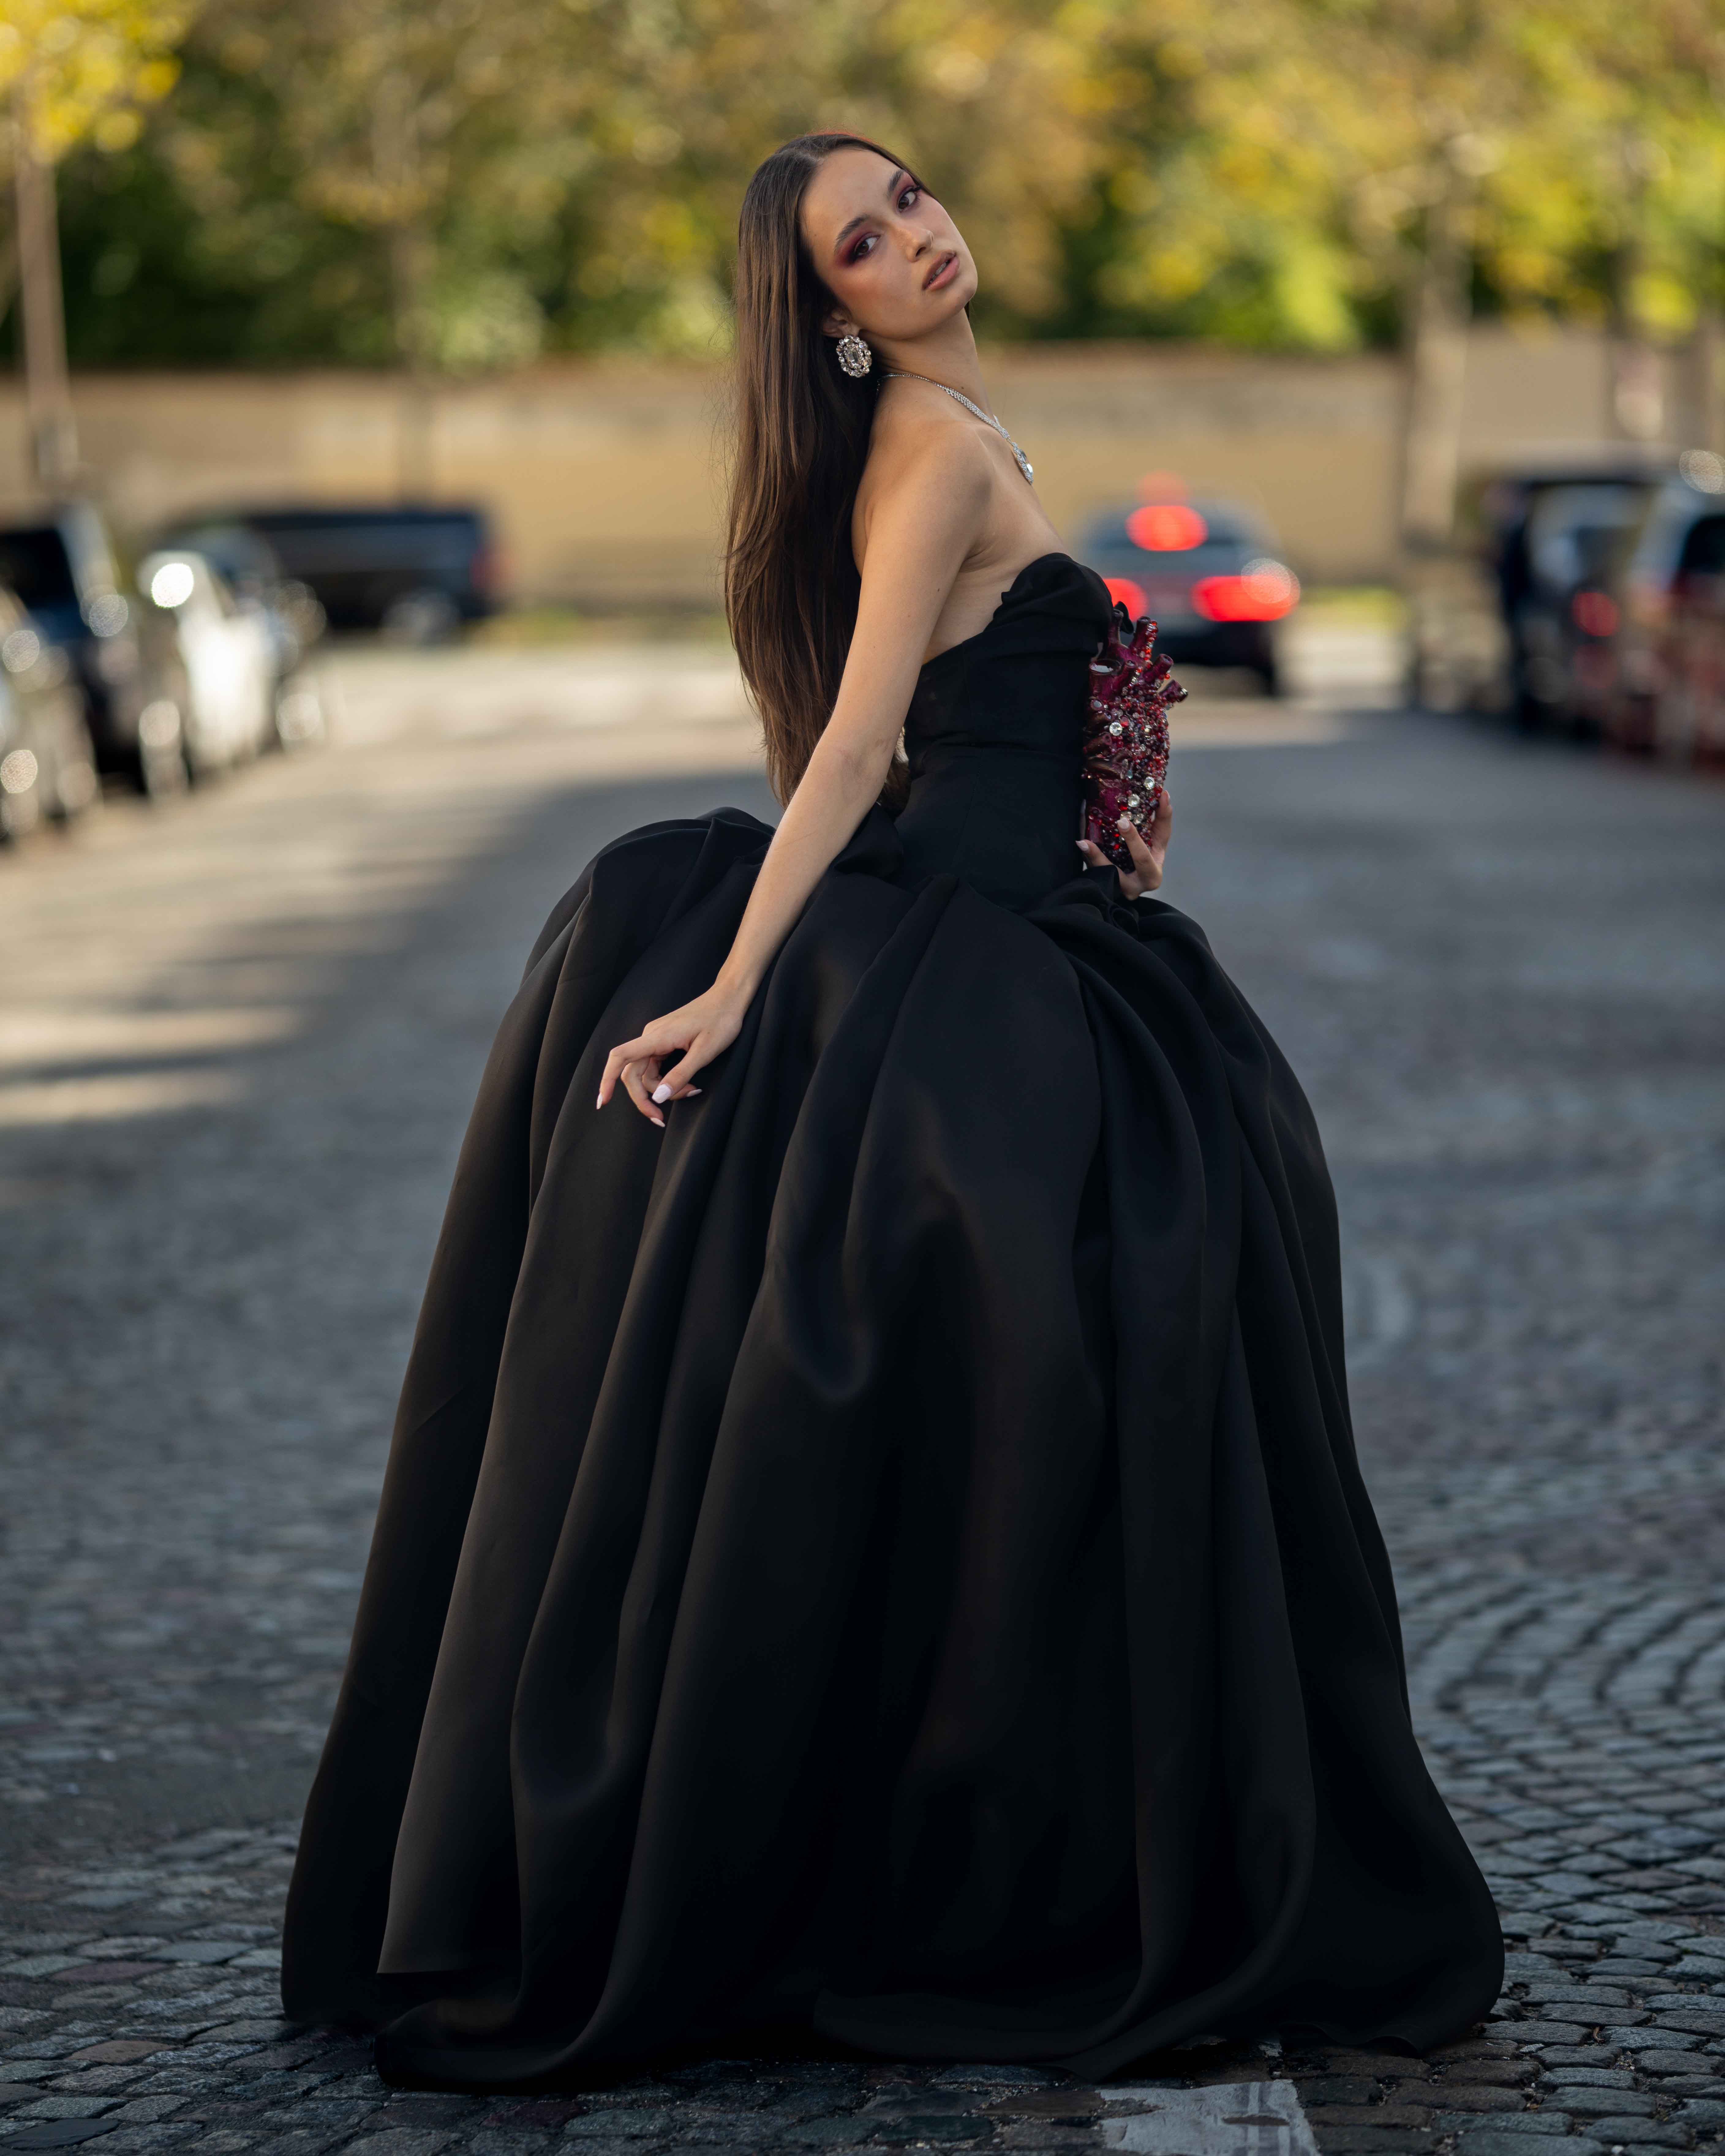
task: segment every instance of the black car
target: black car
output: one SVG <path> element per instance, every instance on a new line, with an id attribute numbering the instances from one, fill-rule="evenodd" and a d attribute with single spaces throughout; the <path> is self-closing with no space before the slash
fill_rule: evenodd
<path id="1" fill-rule="evenodd" d="M 1623 457 L 1502 477 L 1490 483 L 1482 502 L 1509 649 L 1512 706 L 1524 727 L 1557 726 L 1594 731 L 1602 700 L 1608 696 L 1619 603 L 1613 594 L 1622 556 L 1665 475 L 1655 461 L 1632 451 Z"/>
<path id="2" fill-rule="evenodd" d="M 378 629 L 405 643 L 433 643 L 498 609 L 496 557 L 485 513 L 475 507 L 256 508 L 182 522 L 167 536 L 168 542 L 203 551 L 232 550 L 236 530 L 267 543 L 280 583 L 309 592 L 334 630 Z"/>
<path id="3" fill-rule="evenodd" d="M 1609 665 L 1601 665 L 1601 692 L 1591 716 L 1604 739 L 1620 748 L 1674 756 L 1716 767 L 1725 764 L 1725 460 L 1712 452 L 1690 449 L 1679 457 L 1677 473 L 1649 492 L 1639 522 L 1615 557 L 1615 574 L 1598 598 L 1609 610 Z"/>
<path id="4" fill-rule="evenodd" d="M 184 677 L 171 619 L 125 587 L 116 551 L 98 511 L 86 502 L 62 506 L 37 520 L 0 529 L 0 584 L 15 593 L 43 644 L 62 653 L 81 701 L 99 770 L 121 773 L 148 792 L 170 790 L 184 783 L 179 718 L 185 707 Z"/>
<path id="5" fill-rule="evenodd" d="M 1298 603 L 1299 585 L 1291 571 L 1276 556 L 1274 537 L 1250 510 L 1219 501 L 1150 500 L 1096 520 L 1085 535 L 1083 557 L 1104 577 L 1115 597 L 1136 617 L 1148 614 L 1158 623 L 1157 646 L 1175 662 L 1246 669 L 1259 675 L 1268 694 L 1276 693 L 1279 673 L 1276 627 Z"/>
<path id="6" fill-rule="evenodd" d="M 0 587 L 0 840 L 14 840 L 44 820 L 66 821 L 88 806 L 98 791 L 94 753 L 80 697 L 71 680 L 69 662 L 63 650 L 45 640 L 16 596 Z"/>

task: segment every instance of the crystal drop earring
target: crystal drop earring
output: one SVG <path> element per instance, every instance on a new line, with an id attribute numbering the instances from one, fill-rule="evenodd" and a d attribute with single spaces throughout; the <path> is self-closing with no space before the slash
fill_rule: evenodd
<path id="1" fill-rule="evenodd" d="M 836 350 L 839 363 L 845 373 L 853 378 L 860 378 L 866 375 L 872 367 L 873 353 L 870 346 L 858 332 L 854 331 L 846 333 L 837 341 Z"/>

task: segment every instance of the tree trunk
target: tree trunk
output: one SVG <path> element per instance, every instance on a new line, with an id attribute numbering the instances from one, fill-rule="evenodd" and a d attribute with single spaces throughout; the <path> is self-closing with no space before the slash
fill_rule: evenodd
<path id="1" fill-rule="evenodd" d="M 17 294 L 18 275 L 18 258 L 17 220 L 15 217 L 12 223 L 0 229 L 0 322 L 3 321 Z"/>
<path id="2" fill-rule="evenodd" d="M 1659 356 L 1647 340 L 1640 316 L 1636 291 L 1645 251 L 1645 203 L 1651 154 L 1647 145 L 1635 131 L 1627 131 L 1620 150 L 1622 176 L 1620 238 L 1610 255 L 1607 433 L 1620 439 L 1650 443 L 1665 432 L 1666 415 Z"/>
<path id="3" fill-rule="evenodd" d="M 1699 312 L 1690 348 L 1690 366 L 1693 445 L 1716 454 L 1725 449 L 1725 425 L 1722 425 L 1721 397 L 1722 348 L 1721 320 L 1717 310 L 1709 302 Z"/>
<path id="4" fill-rule="evenodd" d="M 1413 557 L 1442 552 L 1453 531 L 1466 374 L 1467 331 L 1471 305 L 1467 215 L 1471 184 L 1453 158 L 1442 157 L 1414 287 L 1409 327 L 1407 388 L 1402 459 L 1401 535 L 1404 550 Z"/>
<path id="5" fill-rule="evenodd" d="M 14 187 L 18 239 L 17 251 L 23 316 L 27 416 L 33 468 L 38 484 L 49 495 L 63 494 L 76 484 L 80 456 L 67 368 L 54 176 L 52 165 L 38 158 L 26 104 L 14 121 Z"/>
<path id="6" fill-rule="evenodd" d="M 434 485 L 429 341 L 425 317 L 434 248 L 422 221 L 423 177 L 419 101 L 415 84 L 403 68 L 386 69 L 379 80 L 372 111 L 372 152 L 374 173 L 393 209 L 384 232 L 394 345 L 402 374 L 397 408 L 397 491 L 403 501 L 428 501 Z"/>
<path id="7" fill-rule="evenodd" d="M 397 406 L 397 491 L 402 502 L 423 502 L 430 500 L 434 481 L 433 388 L 423 320 L 429 251 L 419 234 L 409 228 L 397 227 L 388 235 L 395 341 L 402 372 Z"/>
<path id="8" fill-rule="evenodd" d="M 1665 406 L 1658 355 L 1645 341 L 1633 336 L 1613 338 L 1610 371 L 1610 430 L 1618 439 L 1638 442 L 1656 442 L 1665 431 Z"/>

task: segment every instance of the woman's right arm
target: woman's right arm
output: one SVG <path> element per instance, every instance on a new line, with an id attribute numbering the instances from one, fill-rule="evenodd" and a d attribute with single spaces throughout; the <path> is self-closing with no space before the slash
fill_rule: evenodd
<path id="1" fill-rule="evenodd" d="M 957 573 L 982 528 L 993 483 L 987 451 L 968 429 L 934 422 L 904 428 L 870 472 L 857 621 L 834 710 L 768 848 L 730 952 L 711 988 L 682 1008 L 653 1020 L 636 1038 L 612 1049 L 597 1102 L 603 1108 L 620 1081 L 640 1111 L 662 1127 L 661 1103 L 701 1090 L 691 1082 L 701 1070 L 733 1042 L 767 968 L 820 879 L 878 797 L 900 736 L 925 650 Z"/>

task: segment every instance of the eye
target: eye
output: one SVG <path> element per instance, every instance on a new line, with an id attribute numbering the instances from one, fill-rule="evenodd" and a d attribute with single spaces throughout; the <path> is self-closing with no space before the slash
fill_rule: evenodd
<path id="1" fill-rule="evenodd" d="M 853 244 L 847 254 L 847 261 L 852 263 L 857 262 L 864 258 L 865 252 L 873 245 L 874 235 L 865 234 L 860 237 Z"/>
<path id="2" fill-rule="evenodd" d="M 901 193 L 897 206 L 901 213 L 917 199 L 922 192 L 919 184 L 911 182 Z"/>

